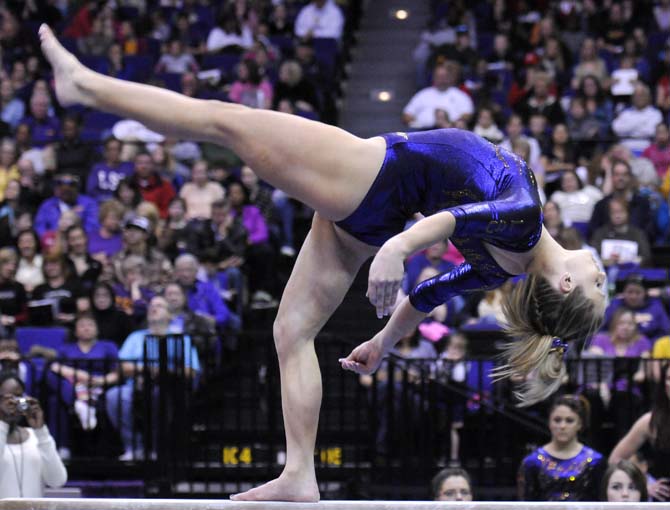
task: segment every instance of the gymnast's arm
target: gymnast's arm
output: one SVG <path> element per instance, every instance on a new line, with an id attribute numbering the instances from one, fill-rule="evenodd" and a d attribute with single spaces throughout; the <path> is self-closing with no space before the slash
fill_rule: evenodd
<path id="1" fill-rule="evenodd" d="M 403 261 L 410 255 L 426 248 L 440 240 L 444 240 L 450 237 L 454 231 L 456 223 L 453 213 L 447 211 L 443 211 L 427 217 L 415 223 L 412 227 L 388 240 L 377 253 L 370 268 L 367 296 L 375 307 L 379 318 L 389 314 L 395 302 L 398 289 L 404 273 Z"/>
<path id="2" fill-rule="evenodd" d="M 464 263 L 452 270 L 420 283 L 395 309 L 385 327 L 370 340 L 356 347 L 347 358 L 339 359 L 343 368 L 361 374 L 370 374 L 376 371 L 385 355 L 391 350 L 400 339 L 413 332 L 426 315 L 436 306 L 445 302 L 452 297 L 463 292 L 498 286 L 504 281 L 494 278 L 483 279 L 480 274 L 474 271 L 468 263 Z"/>

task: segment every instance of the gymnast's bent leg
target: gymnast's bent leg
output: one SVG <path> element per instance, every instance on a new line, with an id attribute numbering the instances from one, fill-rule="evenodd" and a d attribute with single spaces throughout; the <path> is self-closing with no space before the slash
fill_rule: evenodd
<path id="1" fill-rule="evenodd" d="M 87 69 L 70 53 L 62 47 L 48 27 L 44 25 L 39 29 L 43 52 L 54 69 L 56 95 L 63 106 L 77 103 L 140 121 L 151 129 L 172 137 L 218 143 L 231 149 L 263 179 L 313 208 L 327 219 L 336 221 L 347 217 L 360 203 L 374 180 L 384 159 L 386 144 L 382 138 L 361 139 L 338 128 L 292 115 L 265 110 L 252 109 L 236 104 L 190 98 L 171 91 L 147 85 L 129 82 L 105 76 Z"/>
<path id="2" fill-rule="evenodd" d="M 287 444 L 287 456 L 285 468 L 279 478 L 257 488 L 233 497 L 233 499 L 262 500 L 318 501 L 319 493 L 314 470 L 314 453 L 322 391 L 320 371 L 314 348 L 314 338 L 330 316 L 342 301 L 362 263 L 374 253 L 375 249 L 353 238 L 316 213 L 312 227 L 298 255 L 294 269 L 284 291 L 274 326 L 274 334 L 280 368 L 282 404 Z"/>

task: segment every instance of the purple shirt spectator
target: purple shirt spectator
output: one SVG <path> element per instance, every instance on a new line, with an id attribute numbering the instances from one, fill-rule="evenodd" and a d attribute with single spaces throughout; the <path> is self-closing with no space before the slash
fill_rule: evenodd
<path id="1" fill-rule="evenodd" d="M 250 244 L 255 244 L 267 242 L 269 238 L 269 234 L 267 224 L 264 219 L 260 210 L 257 206 L 249 205 L 243 206 L 242 215 L 242 222 L 248 233 L 248 239 Z M 235 215 L 235 211 L 231 211 L 231 214 Z"/>
<path id="2" fill-rule="evenodd" d="M 126 162 L 122 162 L 117 166 L 111 167 L 104 162 L 101 162 L 94 165 L 89 174 L 86 185 L 86 194 L 100 202 L 112 198 L 121 180 L 132 175 L 134 168 L 132 163 Z"/>
<path id="3" fill-rule="evenodd" d="M 88 252 L 92 254 L 103 253 L 109 258 L 110 258 L 122 249 L 122 235 L 120 233 L 109 238 L 103 238 L 100 234 L 98 230 L 88 233 Z"/>
<path id="4" fill-rule="evenodd" d="M 63 345 L 59 352 L 59 357 L 68 360 L 75 360 L 78 362 L 76 366 L 94 375 L 103 375 L 115 369 L 118 358 L 118 349 L 115 343 L 107 340 L 97 340 L 88 352 L 83 352 L 77 343 L 68 343 Z"/>
<path id="5" fill-rule="evenodd" d="M 30 129 L 32 145 L 36 147 L 42 147 L 56 141 L 60 138 L 60 121 L 55 117 L 50 116 L 40 120 L 30 116 L 29 116 L 22 119 L 21 123 L 28 125 Z"/>
<path id="6" fill-rule="evenodd" d="M 44 201 L 39 208 L 35 217 L 34 227 L 40 238 L 47 232 L 57 230 L 60 217 L 63 210 L 69 206 L 56 197 L 52 197 Z M 98 221 L 98 205 L 96 201 L 85 195 L 78 195 L 73 209 L 77 212 L 81 219 L 82 225 L 88 234 L 95 232 L 99 228 Z"/>
<path id="7" fill-rule="evenodd" d="M 665 310 L 663 303 L 658 298 L 647 298 L 642 307 L 633 309 L 628 307 L 633 312 L 638 329 L 640 333 L 651 339 L 656 339 L 659 337 L 666 335 L 670 332 L 670 319 Z M 622 298 L 615 298 L 607 308 L 603 325 L 603 329 L 607 329 L 614 314 L 618 309 L 625 305 Z"/>
<path id="8" fill-rule="evenodd" d="M 185 289 L 188 302 L 188 307 L 195 312 L 200 312 L 214 317 L 218 328 L 226 326 L 230 319 L 231 313 L 223 301 L 217 290 L 211 283 L 202 281 L 196 281 L 194 285 Z"/>

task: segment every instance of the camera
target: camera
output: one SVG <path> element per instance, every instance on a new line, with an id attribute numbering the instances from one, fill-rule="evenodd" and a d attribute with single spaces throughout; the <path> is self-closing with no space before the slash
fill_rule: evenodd
<path id="1" fill-rule="evenodd" d="M 22 413 L 24 413 L 28 410 L 30 406 L 27 399 L 24 397 L 18 397 L 15 399 L 17 406 L 17 410 Z"/>

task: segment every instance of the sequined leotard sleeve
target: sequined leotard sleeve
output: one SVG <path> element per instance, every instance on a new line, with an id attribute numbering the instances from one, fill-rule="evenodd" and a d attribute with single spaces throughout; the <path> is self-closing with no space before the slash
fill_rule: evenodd
<path id="1" fill-rule="evenodd" d="M 541 223 L 541 211 L 533 201 L 524 200 L 524 190 L 517 190 L 504 200 L 465 204 L 447 209 L 456 218 L 456 227 L 451 239 L 461 250 L 466 259 L 464 263 L 449 272 L 438 275 L 417 285 L 410 294 L 410 301 L 415 308 L 421 311 L 428 312 L 456 295 L 469 291 L 493 289 L 499 286 L 512 276 L 495 263 L 483 244 L 484 241 L 511 251 L 523 251 L 529 249 L 535 244 L 541 230 L 528 234 L 528 227 Z M 478 262 L 476 270 L 471 263 L 472 259 Z"/>

